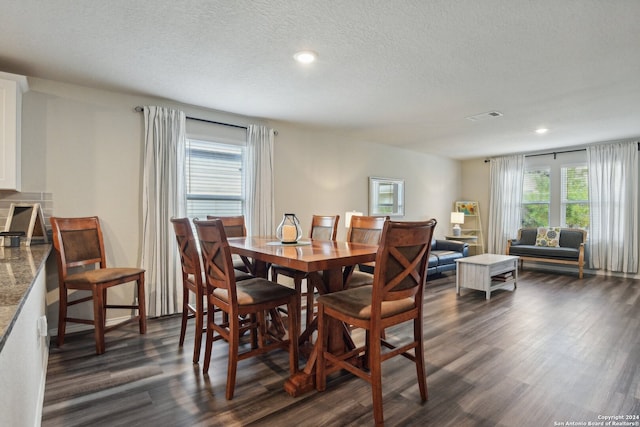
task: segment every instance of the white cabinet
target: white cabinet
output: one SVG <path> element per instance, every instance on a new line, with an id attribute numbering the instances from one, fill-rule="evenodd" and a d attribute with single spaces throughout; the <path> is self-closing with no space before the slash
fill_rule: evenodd
<path id="1" fill-rule="evenodd" d="M 0 189 L 20 191 L 21 187 L 21 129 L 22 95 L 27 89 L 27 81 L 26 77 L 7 73 L 0 72 Z"/>

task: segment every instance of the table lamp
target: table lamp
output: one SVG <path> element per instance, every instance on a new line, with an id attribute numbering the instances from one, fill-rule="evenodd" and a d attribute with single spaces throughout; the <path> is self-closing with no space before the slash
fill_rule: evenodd
<path id="1" fill-rule="evenodd" d="M 450 223 L 454 224 L 452 228 L 452 235 L 455 236 L 459 236 L 461 235 L 461 231 L 460 224 L 464 224 L 464 213 L 462 212 L 451 212 Z"/>

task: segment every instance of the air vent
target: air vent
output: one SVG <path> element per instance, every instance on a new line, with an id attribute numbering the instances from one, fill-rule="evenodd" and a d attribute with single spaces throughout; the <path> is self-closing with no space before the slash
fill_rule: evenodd
<path id="1" fill-rule="evenodd" d="M 503 114 L 497 111 L 489 111 L 491 112 L 487 112 L 467 117 L 465 118 L 467 119 L 474 122 L 483 121 L 489 119 L 503 116 Z"/>

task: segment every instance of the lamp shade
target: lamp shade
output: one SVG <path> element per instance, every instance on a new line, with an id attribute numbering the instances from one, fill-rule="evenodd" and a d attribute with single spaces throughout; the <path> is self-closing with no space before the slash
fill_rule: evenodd
<path id="1" fill-rule="evenodd" d="M 464 213 L 462 212 L 451 212 L 450 222 L 453 224 L 463 224 L 464 222 Z"/>
<path id="2" fill-rule="evenodd" d="M 350 211 L 345 213 L 345 227 L 348 228 L 350 227 L 351 221 L 352 216 L 362 216 L 363 214 L 362 212 L 354 211 Z"/>

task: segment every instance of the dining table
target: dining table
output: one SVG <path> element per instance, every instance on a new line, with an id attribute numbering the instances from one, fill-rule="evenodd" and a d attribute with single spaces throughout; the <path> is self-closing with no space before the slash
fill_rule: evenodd
<path id="1" fill-rule="evenodd" d="M 312 281 L 320 294 L 332 293 L 345 289 L 345 280 L 356 265 L 375 261 L 378 246 L 374 245 L 341 241 L 328 241 L 311 239 L 301 240 L 295 243 L 282 243 L 278 239 L 269 237 L 247 237 L 227 238 L 232 253 L 240 256 L 250 267 L 251 273 L 258 277 L 267 277 L 270 264 L 275 264 L 308 273 L 308 280 Z M 318 342 L 313 347 L 304 368 L 293 375 L 285 381 L 284 387 L 287 393 L 295 397 L 315 389 L 315 365 L 318 348 Z M 339 322 L 331 319 L 328 325 L 328 347 L 331 352 L 338 354 L 347 350 L 350 345 L 346 326 Z"/>

